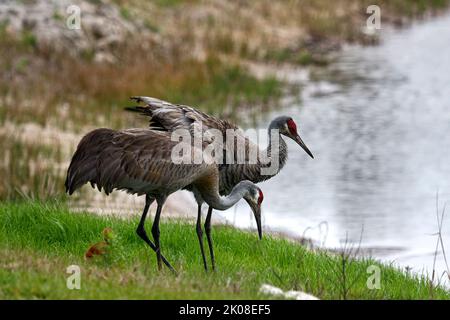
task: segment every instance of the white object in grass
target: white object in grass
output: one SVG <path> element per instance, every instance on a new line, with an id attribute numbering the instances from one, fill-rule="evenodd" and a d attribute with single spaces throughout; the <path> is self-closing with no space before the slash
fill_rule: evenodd
<path id="1" fill-rule="evenodd" d="M 281 289 L 277 287 L 267 284 L 263 284 L 260 288 L 259 293 L 264 294 L 276 296 L 280 296 L 287 299 L 304 300 L 319 300 L 318 298 L 305 292 L 289 290 L 291 291 L 284 291 Z"/>

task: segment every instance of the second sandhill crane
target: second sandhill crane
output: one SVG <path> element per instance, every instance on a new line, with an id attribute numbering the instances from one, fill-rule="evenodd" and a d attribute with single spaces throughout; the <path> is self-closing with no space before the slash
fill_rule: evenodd
<path id="1" fill-rule="evenodd" d="M 219 194 L 219 173 L 216 165 L 204 162 L 197 164 L 176 164 L 172 159 L 172 148 L 178 143 L 171 140 L 170 133 L 148 129 L 130 129 L 119 131 L 102 128 L 90 132 L 83 137 L 79 144 L 68 169 L 65 185 L 66 191 L 70 194 L 88 182 L 99 190 L 109 194 L 115 189 L 128 191 L 128 193 L 146 196 L 145 207 L 137 229 L 137 234 L 156 252 L 158 265 L 160 270 L 163 262 L 174 272 L 173 266 L 162 256 L 160 248 L 160 233 L 159 224 L 161 212 L 166 199 L 171 193 L 184 188 L 194 190 L 210 206 L 219 210 L 225 210 L 244 198 L 250 206 L 259 224 L 263 197 L 262 191 L 250 181 L 243 181 L 235 186 L 229 195 L 223 198 Z M 144 224 L 150 205 L 155 199 L 157 203 L 157 209 L 152 228 L 153 244 L 149 239 L 145 231 Z M 197 153 L 203 153 L 201 149 L 192 147 L 192 158 Z"/>
<path id="2" fill-rule="evenodd" d="M 271 163 L 265 163 L 258 160 L 256 163 L 250 163 L 247 153 L 244 164 L 230 164 L 224 163 L 219 165 L 219 194 L 229 194 L 235 185 L 244 180 L 249 180 L 255 183 L 264 181 L 276 175 L 285 165 L 288 152 L 287 145 L 281 136 L 292 138 L 311 158 L 315 158 L 297 132 L 297 125 L 290 116 L 279 116 L 272 120 L 268 128 L 269 138 L 269 144 L 266 150 L 259 150 L 237 126 L 227 121 L 209 115 L 195 108 L 184 105 L 178 105 L 151 97 L 138 96 L 130 98 L 138 102 L 143 102 L 145 106 L 128 107 L 127 110 L 138 112 L 150 118 L 149 127 L 164 131 L 172 132 L 178 129 L 186 129 L 194 133 L 193 126 L 200 124 L 203 131 L 210 129 L 216 129 L 220 131 L 225 139 L 227 130 L 232 130 L 244 140 L 246 147 L 256 148 L 259 154 L 271 155 L 271 159 L 278 159 L 277 170 L 269 174 L 262 174 L 261 168 L 270 167 Z M 214 270 L 215 262 L 211 234 L 211 219 L 213 207 L 209 206 L 204 226 L 210 251 L 212 267 Z M 201 223 L 201 211 L 202 201 L 198 201 L 197 231 L 205 269 L 207 269 L 206 259 L 203 247 Z M 279 133 L 279 148 L 272 146 L 271 131 Z M 224 154 L 231 153 L 236 157 L 236 149 L 228 150 L 224 147 Z M 228 146 L 226 140 L 223 145 Z M 262 232 L 259 225 L 258 232 Z"/>

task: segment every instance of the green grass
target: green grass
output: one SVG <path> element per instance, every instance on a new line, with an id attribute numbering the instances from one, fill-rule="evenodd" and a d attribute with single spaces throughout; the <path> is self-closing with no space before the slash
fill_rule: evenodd
<path id="1" fill-rule="evenodd" d="M 194 4 L 198 1 L 194 0 L 154 0 L 154 2 L 158 5 L 165 7 L 166 7 L 176 6 L 181 4 L 192 3 Z"/>
<path id="2" fill-rule="evenodd" d="M 285 62 L 296 64 L 304 66 L 312 65 L 319 66 L 326 66 L 330 63 L 329 58 L 327 58 L 322 54 L 316 54 L 309 51 L 305 49 L 299 50 L 294 50 L 285 49 L 281 50 L 272 50 L 267 52 L 264 58 L 266 61 Z"/>
<path id="3" fill-rule="evenodd" d="M 214 273 L 204 273 L 193 224 L 179 221 L 163 222 L 161 226 L 162 252 L 180 273 L 176 277 L 167 270 L 157 271 L 155 255 L 135 234 L 138 217 L 128 220 L 81 213 L 72 213 L 63 205 L 54 203 L 18 202 L 0 204 L 0 299 L 91 299 L 95 298 L 162 299 L 251 299 L 268 298 L 257 293 L 262 283 L 267 283 L 286 289 L 301 289 L 325 299 L 339 299 L 343 297 L 342 276 L 338 271 L 341 264 L 339 257 L 322 252 L 312 252 L 295 243 L 266 236 L 260 242 L 255 234 L 241 231 L 225 226 L 215 226 L 213 232 L 218 270 Z M 368 260 L 360 260 L 347 263 L 345 277 L 349 284 L 346 299 L 448 299 L 450 294 L 442 289 L 431 286 L 426 279 L 407 275 L 396 269 Z M 84 254 L 90 245 L 101 240 L 101 231 L 106 227 L 110 227 L 116 236 L 110 250 L 107 254 L 88 261 L 84 259 Z M 73 263 L 81 267 L 81 290 L 67 290 L 66 285 L 66 268 Z M 373 263 L 381 267 L 381 290 L 369 290 L 366 286 L 367 277 L 366 268 Z"/>

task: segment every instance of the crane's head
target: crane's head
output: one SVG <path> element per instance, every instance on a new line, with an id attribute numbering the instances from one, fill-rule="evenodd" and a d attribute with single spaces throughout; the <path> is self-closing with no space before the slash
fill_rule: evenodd
<path id="1" fill-rule="evenodd" d="M 263 199 L 264 198 L 263 193 L 260 188 L 259 188 L 253 183 L 249 181 L 246 181 L 243 183 L 247 183 L 247 191 L 245 195 L 244 194 L 244 198 L 251 208 L 254 214 L 257 225 L 259 239 L 262 239 L 261 213 L 261 206 Z"/>
<path id="2" fill-rule="evenodd" d="M 303 141 L 299 135 L 297 131 L 297 125 L 291 117 L 287 116 L 281 116 L 276 118 L 272 121 L 271 128 L 274 128 L 279 130 L 280 134 L 284 135 L 292 139 L 303 148 L 303 149 L 311 158 L 315 158 L 311 152 Z"/>

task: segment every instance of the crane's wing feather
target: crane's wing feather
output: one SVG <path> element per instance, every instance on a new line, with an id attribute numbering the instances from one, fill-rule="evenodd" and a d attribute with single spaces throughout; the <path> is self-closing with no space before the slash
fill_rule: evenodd
<path id="1" fill-rule="evenodd" d="M 203 163 L 197 164 L 176 164 L 172 159 L 172 148 L 178 143 L 170 140 L 170 132 L 164 132 L 147 129 L 131 129 L 120 131 L 116 131 L 109 129 L 97 129 L 87 134 L 80 142 L 69 166 L 66 181 L 66 191 L 72 194 L 76 189 L 89 182 L 100 190 L 104 189 L 107 195 L 115 189 L 124 189 L 131 193 L 142 194 L 149 194 L 156 192 L 169 194 L 190 184 L 212 166 Z M 195 152 L 202 152 L 192 147 L 192 158 Z"/>
<path id="2" fill-rule="evenodd" d="M 155 127 L 162 130 L 169 131 L 173 131 L 177 129 L 185 129 L 192 130 L 192 125 L 201 123 L 203 132 L 204 131 L 211 128 L 221 130 L 224 134 L 227 129 L 238 129 L 237 126 L 227 121 L 209 115 L 195 108 L 186 105 L 174 104 L 165 101 L 150 97 L 137 96 L 130 99 L 145 103 L 145 106 L 137 106 L 125 108 L 128 110 L 138 112 L 150 118 L 150 127 Z"/>

